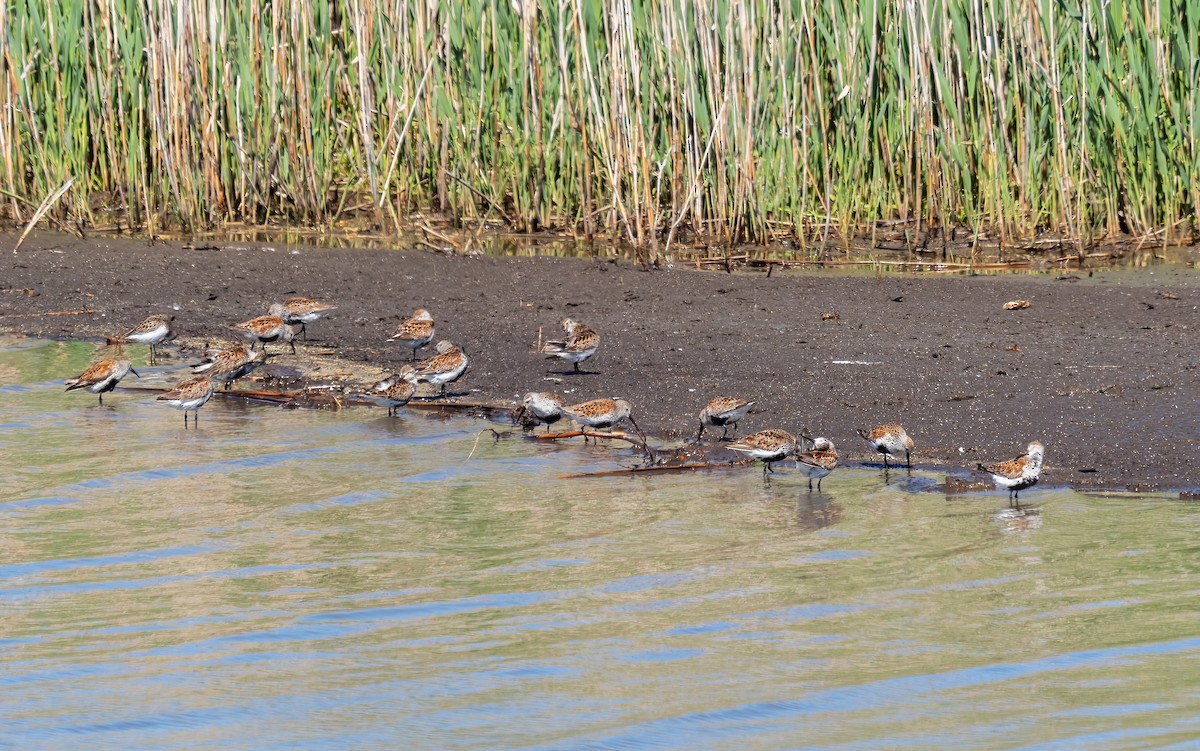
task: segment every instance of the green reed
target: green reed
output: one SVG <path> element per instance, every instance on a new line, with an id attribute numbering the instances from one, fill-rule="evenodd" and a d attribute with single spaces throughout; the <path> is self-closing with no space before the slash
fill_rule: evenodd
<path id="1" fill-rule="evenodd" d="M 326 3 L 217 0 L 10 0 L 0 4 L 0 186 L 9 216 L 18 220 L 71 176 L 77 180 L 59 207 L 60 216 L 99 226 L 207 228 L 229 222 L 290 223 L 332 228 L 353 218 L 384 226 L 403 225 L 414 212 L 438 211 L 465 222 L 498 221 L 520 230 L 555 227 L 656 248 L 681 240 L 729 241 L 841 237 L 891 221 L 992 232 L 1010 243 L 1050 230 L 1082 244 L 1110 232 L 1184 234 L 1200 212 L 1200 97 L 1200 3 L 1188 0 L 987 2 L 983 0 L 790 0 L 336 0 Z"/>

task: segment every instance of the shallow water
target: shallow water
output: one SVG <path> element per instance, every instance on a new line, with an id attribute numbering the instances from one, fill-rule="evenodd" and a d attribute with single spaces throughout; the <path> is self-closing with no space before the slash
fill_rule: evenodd
<path id="1" fill-rule="evenodd" d="M 757 470 L 578 480 L 557 477 L 634 461 L 627 449 L 475 438 L 487 422 L 410 412 L 391 420 L 381 410 L 309 411 L 213 399 L 186 433 L 178 413 L 137 392 L 63 394 L 61 381 L 86 365 L 91 345 L 0 340 L 0 686 L 0 748 L 25 749 L 856 749 L 1186 749 L 1200 739 L 1200 575 L 1200 507 L 1166 495 L 1093 494 L 1050 488 L 1025 492 L 1030 511 L 1016 515 L 996 493 L 948 497 L 928 490 L 941 476 L 839 469 L 816 494 L 785 468 L 767 485 Z M 148 367 L 147 380 L 173 377 Z"/>

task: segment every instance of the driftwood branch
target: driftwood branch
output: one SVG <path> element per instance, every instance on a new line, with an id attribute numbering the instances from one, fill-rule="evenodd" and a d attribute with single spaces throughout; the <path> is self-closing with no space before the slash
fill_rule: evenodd
<path id="1" fill-rule="evenodd" d="M 576 437 L 612 439 L 626 441 L 645 452 L 652 461 L 656 461 L 656 455 L 654 451 L 644 440 L 631 436 L 624 432 L 598 432 L 584 429 L 555 433 L 545 433 L 534 436 L 539 440 L 553 440 Z"/>
<path id="2" fill-rule="evenodd" d="M 635 467 L 628 467 L 620 469 L 557 475 L 558 479 L 573 479 L 607 477 L 627 475 L 636 473 L 659 472 L 675 472 L 700 470 L 726 469 L 745 466 L 754 463 L 746 460 L 720 463 L 705 462 L 669 465 L 658 465 Z"/>

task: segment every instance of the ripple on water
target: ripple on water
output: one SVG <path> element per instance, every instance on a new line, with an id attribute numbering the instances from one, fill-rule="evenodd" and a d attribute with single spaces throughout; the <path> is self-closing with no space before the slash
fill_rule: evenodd
<path id="1" fill-rule="evenodd" d="M 81 370 L 92 348 L 58 343 L 0 352 L 0 364 L 25 377 L 3 387 L 5 424 L 0 425 L 0 624 L 1 748 L 76 749 L 232 748 L 295 749 L 760 749 L 995 748 L 1054 749 L 1193 748 L 1200 724 L 1194 709 L 1200 642 L 1194 635 L 1200 508 L 1163 496 L 1090 496 L 1055 487 L 1027 492 L 1037 523 L 1016 523 L 1000 493 L 949 500 L 929 490 L 941 477 L 917 470 L 909 484 L 884 486 L 880 472 L 840 469 L 817 498 L 785 469 L 766 487 L 756 472 L 569 481 L 558 475 L 618 465 L 629 453 L 518 440 L 477 441 L 479 421 L 415 413 L 384 422 L 376 410 L 306 411 L 213 402 L 197 430 L 185 432 L 145 395 L 119 391 L 103 411 L 63 395 L 60 374 Z"/>

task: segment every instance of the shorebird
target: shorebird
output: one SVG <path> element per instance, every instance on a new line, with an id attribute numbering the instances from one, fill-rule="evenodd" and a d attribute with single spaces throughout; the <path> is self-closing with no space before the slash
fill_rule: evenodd
<path id="1" fill-rule="evenodd" d="M 205 360 L 190 367 L 195 375 L 203 374 L 206 378 L 223 383 L 223 387 L 226 391 L 233 381 L 246 375 L 264 363 L 270 355 L 261 350 L 255 350 L 242 344 L 238 344 L 218 351 L 210 351 Z"/>
<path id="2" fill-rule="evenodd" d="M 376 383 L 371 391 L 385 403 L 388 409 L 388 416 L 394 416 L 397 412 L 399 407 L 406 405 L 415 395 L 417 381 L 414 369 L 409 365 L 405 365 L 398 373 L 389 376 Z"/>
<path id="3" fill-rule="evenodd" d="M 737 424 L 749 411 L 755 402 L 733 397 L 718 397 L 709 402 L 699 414 L 700 428 L 696 438 L 696 442 L 700 441 L 707 426 L 724 427 L 721 441 L 724 440 L 728 431 L 728 426 L 732 425 L 736 434 Z"/>
<path id="4" fill-rule="evenodd" d="M 996 485 L 1009 491 L 1009 501 L 1019 500 L 1019 491 L 1034 485 L 1039 481 L 1044 457 L 1044 445 L 1036 440 L 1029 443 L 1025 453 L 1013 459 L 993 465 L 987 466 L 981 463 L 977 465 L 979 469 L 991 474 Z"/>
<path id="5" fill-rule="evenodd" d="M 175 338 L 176 334 L 171 325 L 174 316 L 163 314 L 156 314 L 150 316 L 120 338 L 124 341 L 129 341 L 150 345 L 150 365 L 156 364 L 157 352 L 157 345 Z"/>
<path id="6" fill-rule="evenodd" d="M 66 381 L 66 391 L 83 389 L 99 395 L 99 404 L 103 405 L 103 393 L 114 390 L 119 381 L 131 372 L 137 377 L 141 378 L 129 360 L 112 358 L 99 361 L 88 367 L 80 376 Z"/>
<path id="7" fill-rule="evenodd" d="M 198 410 L 212 397 L 214 390 L 212 381 L 202 376 L 181 382 L 171 390 L 157 397 L 157 401 L 164 401 L 169 405 L 183 410 L 184 415 L 185 429 L 187 425 L 187 411 L 193 411 L 193 423 L 198 425 Z"/>
<path id="8" fill-rule="evenodd" d="M 523 397 L 521 405 L 514 410 L 513 419 L 527 429 L 535 428 L 540 424 L 545 424 L 549 431 L 549 426 L 561 419 L 563 415 L 564 400 L 555 393 L 547 392 L 529 392 Z"/>
<path id="9" fill-rule="evenodd" d="M 441 387 L 440 395 L 444 397 L 446 392 L 446 385 L 459 379 L 467 369 L 469 362 L 468 358 L 463 349 L 446 340 L 440 340 L 435 347 L 438 354 L 413 366 L 411 379 L 415 382 L 422 381 Z"/>
<path id="10" fill-rule="evenodd" d="M 399 341 L 412 349 L 412 360 L 416 360 L 418 350 L 431 342 L 435 334 L 434 321 L 429 312 L 423 309 L 416 309 L 411 317 L 403 322 L 386 341 Z"/>
<path id="11" fill-rule="evenodd" d="M 581 427 L 597 429 L 611 429 L 627 418 L 636 431 L 641 432 L 631 414 L 632 406 L 628 401 L 618 398 L 601 398 L 578 404 L 561 407 L 562 412 L 577 422 Z"/>
<path id="12" fill-rule="evenodd" d="M 336 309 L 336 306 L 326 304 L 310 298 L 296 296 L 287 298 L 283 302 L 272 305 L 269 310 L 270 314 L 280 317 L 288 324 L 299 324 L 301 338 L 306 340 L 306 324 L 316 321 Z"/>
<path id="13" fill-rule="evenodd" d="M 768 472 L 774 473 L 772 463 L 779 461 L 795 451 L 797 444 L 796 438 L 786 431 L 779 429 L 768 429 L 745 436 L 741 439 L 725 446 L 729 450 L 745 454 L 755 460 L 760 460 L 764 462 L 764 475 Z"/>
<path id="14" fill-rule="evenodd" d="M 889 467 L 888 456 L 897 457 L 901 454 L 905 455 L 907 467 L 911 468 L 911 452 L 914 447 L 913 441 L 899 424 L 889 424 L 875 427 L 869 431 L 857 430 L 858 434 L 870 444 L 879 453 L 883 455 L 885 470 Z"/>
<path id="15" fill-rule="evenodd" d="M 232 325 L 232 329 L 253 342 L 258 342 L 265 348 L 265 343 L 285 342 L 290 345 L 292 354 L 296 352 L 294 341 L 294 330 L 278 315 L 268 314 L 240 323 Z"/>
<path id="16" fill-rule="evenodd" d="M 583 324 L 575 321 L 570 318 L 563 318 L 560 323 L 567 335 L 566 340 L 555 340 L 543 342 L 542 352 L 550 355 L 547 359 L 561 358 L 573 363 L 575 373 L 581 372 L 579 364 L 595 354 L 600 344 L 600 337 L 595 331 Z"/>
<path id="17" fill-rule="evenodd" d="M 830 474 L 838 465 L 838 454 L 832 442 L 822 436 L 810 439 L 813 445 L 810 451 L 796 453 L 797 467 L 801 473 L 807 477 L 809 489 L 811 492 L 813 479 L 817 480 L 817 490 L 820 490 L 821 483 L 824 477 Z"/>

